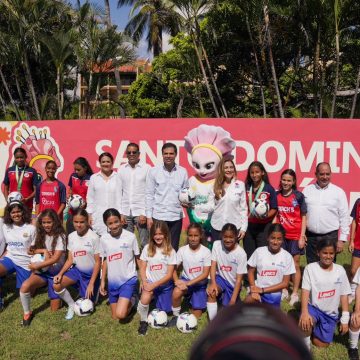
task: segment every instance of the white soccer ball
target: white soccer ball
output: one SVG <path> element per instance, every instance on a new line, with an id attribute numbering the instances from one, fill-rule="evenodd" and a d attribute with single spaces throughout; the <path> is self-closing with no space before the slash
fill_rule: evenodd
<path id="1" fill-rule="evenodd" d="M 197 319 L 194 315 L 187 312 L 181 313 L 178 317 L 176 325 L 179 331 L 183 333 L 190 333 L 197 328 Z"/>
<path id="2" fill-rule="evenodd" d="M 179 201 L 183 204 L 184 204 L 188 205 L 193 203 L 196 197 L 196 196 L 193 191 L 188 187 L 182 188 L 179 194 Z"/>
<path id="3" fill-rule="evenodd" d="M 15 191 L 13 192 L 12 192 L 8 195 L 7 202 L 10 204 L 15 201 L 20 202 L 23 200 L 23 197 L 21 193 L 16 191 Z"/>
<path id="4" fill-rule="evenodd" d="M 69 207 L 74 211 L 78 209 L 84 204 L 84 200 L 80 195 L 76 194 L 72 195 L 71 195 L 68 201 Z"/>
<path id="5" fill-rule="evenodd" d="M 166 312 L 158 309 L 153 309 L 148 316 L 148 323 L 152 328 L 156 329 L 165 328 L 168 322 L 168 318 Z"/>
<path id="6" fill-rule="evenodd" d="M 45 257 L 41 254 L 35 254 L 30 258 L 30 262 L 33 263 L 41 263 L 45 261 Z M 47 271 L 49 267 L 44 267 L 42 268 L 35 271 L 41 273 Z"/>
<path id="7" fill-rule="evenodd" d="M 267 215 L 269 210 L 269 206 L 265 199 L 256 199 L 252 204 L 252 214 L 260 218 L 265 218 Z"/>
<path id="8" fill-rule="evenodd" d="M 87 316 L 92 314 L 94 310 L 94 305 L 92 301 L 89 299 L 81 298 L 77 300 L 74 305 L 74 311 L 76 315 L 82 317 Z"/>

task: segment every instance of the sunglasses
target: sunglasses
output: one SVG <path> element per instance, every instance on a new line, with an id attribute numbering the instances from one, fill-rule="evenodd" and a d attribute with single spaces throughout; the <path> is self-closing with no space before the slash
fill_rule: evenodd
<path id="1" fill-rule="evenodd" d="M 127 153 L 126 151 L 127 155 L 135 155 L 139 152 L 137 151 L 127 151 Z"/>

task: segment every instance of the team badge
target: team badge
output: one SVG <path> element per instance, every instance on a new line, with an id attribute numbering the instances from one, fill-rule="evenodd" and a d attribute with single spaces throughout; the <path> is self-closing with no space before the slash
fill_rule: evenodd
<path id="1" fill-rule="evenodd" d="M 260 200 L 266 200 L 267 199 L 267 195 L 265 193 L 261 193 L 259 197 Z"/>
<path id="2" fill-rule="evenodd" d="M 295 199 L 293 199 L 292 202 L 293 207 L 295 207 L 299 205 L 298 201 Z"/>

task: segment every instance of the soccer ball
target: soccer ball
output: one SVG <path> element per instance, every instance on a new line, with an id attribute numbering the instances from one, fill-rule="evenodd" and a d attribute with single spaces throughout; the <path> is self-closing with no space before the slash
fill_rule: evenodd
<path id="1" fill-rule="evenodd" d="M 79 195 L 77 194 L 73 194 L 75 195 L 71 195 L 68 202 L 70 208 L 75 211 L 76 210 L 80 208 L 84 203 L 84 199 Z"/>
<path id="2" fill-rule="evenodd" d="M 87 316 L 92 314 L 94 310 L 94 306 L 92 301 L 89 299 L 81 298 L 77 300 L 74 305 L 74 311 L 76 315 L 82 317 Z"/>
<path id="3" fill-rule="evenodd" d="M 159 329 L 167 326 L 168 320 L 166 312 L 158 309 L 153 309 L 148 316 L 148 323 L 151 327 L 155 329 Z"/>
<path id="4" fill-rule="evenodd" d="M 179 201 L 183 204 L 184 204 L 188 205 L 193 203 L 196 197 L 196 196 L 193 191 L 188 187 L 186 187 L 182 189 L 179 194 Z"/>
<path id="5" fill-rule="evenodd" d="M 11 203 L 16 201 L 17 202 L 21 202 L 23 199 L 23 197 L 21 193 L 16 191 L 13 192 L 12 192 L 8 195 L 8 199 L 7 200 L 10 205 Z"/>
<path id="6" fill-rule="evenodd" d="M 176 325 L 179 331 L 183 333 L 190 333 L 197 328 L 197 318 L 192 314 L 185 312 L 181 314 L 178 317 Z"/>
<path id="7" fill-rule="evenodd" d="M 33 263 L 41 263 L 45 261 L 45 257 L 41 254 L 35 254 L 30 258 L 30 262 Z M 38 270 L 35 271 L 41 273 L 47 271 L 49 267 L 45 267 Z"/>
<path id="8" fill-rule="evenodd" d="M 267 215 L 269 210 L 269 206 L 265 199 L 256 199 L 252 204 L 252 206 L 251 213 L 257 217 L 260 218 L 265 218 Z"/>

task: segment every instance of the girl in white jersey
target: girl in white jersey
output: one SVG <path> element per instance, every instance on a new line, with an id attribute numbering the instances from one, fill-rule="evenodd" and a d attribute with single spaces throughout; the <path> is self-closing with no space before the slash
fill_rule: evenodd
<path id="1" fill-rule="evenodd" d="M 198 318 L 202 315 L 202 310 L 206 308 L 207 296 L 206 292 L 207 280 L 210 271 L 211 261 L 211 253 L 209 249 L 201 244 L 204 236 L 204 231 L 202 227 L 199 223 L 191 223 L 187 229 L 187 244 L 179 249 L 177 253 L 177 264 L 178 268 L 183 268 L 179 279 L 177 272 L 174 270 L 174 277 L 175 287 L 172 296 L 172 311 L 174 316 L 170 321 L 168 327 L 176 326 L 177 318 L 180 314 L 181 307 L 181 303 L 183 296 L 189 296 L 193 314 Z"/>
<path id="2" fill-rule="evenodd" d="M 58 310 L 61 304 L 61 300 L 54 291 L 53 286 L 53 277 L 58 274 L 65 261 L 66 239 L 65 231 L 57 214 L 54 209 L 46 209 L 38 217 L 36 225 L 36 236 L 31 245 L 29 252 L 31 255 L 42 254 L 45 260 L 41 262 L 31 263 L 28 267 L 32 272 L 31 276 L 23 283 L 20 289 L 20 298 L 24 313 L 22 323 L 23 326 L 29 326 L 33 317 L 30 305 L 31 299 L 31 295 L 38 288 L 48 285 L 48 295 L 50 299 L 50 306 L 52 311 Z"/>
<path id="3" fill-rule="evenodd" d="M 283 249 L 282 246 L 285 236 L 285 230 L 281 224 L 271 224 L 269 228 L 268 245 L 257 248 L 248 261 L 248 279 L 250 286 L 250 292 L 245 301 L 249 303 L 256 302 L 260 302 L 269 304 L 280 307 L 282 291 L 288 287 L 290 276 L 296 272 L 294 261 L 290 253 Z M 256 281 L 255 279 L 256 272 Z"/>
<path id="4" fill-rule="evenodd" d="M 138 335 L 145 335 L 148 327 L 147 319 L 149 310 L 149 305 L 152 299 L 155 298 L 157 308 L 166 312 L 170 312 L 172 308 L 172 292 L 174 287 L 173 278 L 173 274 L 176 263 L 176 253 L 171 244 L 170 233 L 167 224 L 163 221 L 154 221 L 151 227 L 150 232 L 149 244 L 145 246 L 141 254 L 139 270 L 141 279 L 141 297 L 138 306 L 138 310 L 140 317 L 140 325 L 138 331 Z"/>
<path id="5" fill-rule="evenodd" d="M 358 345 L 360 330 L 360 268 L 358 268 L 354 277 L 353 278 L 352 283 L 357 285 L 355 292 L 355 304 L 351 318 L 349 333 L 349 345 L 348 354 L 350 360 L 359 360 Z"/>
<path id="6" fill-rule="evenodd" d="M 207 289 L 208 298 L 207 303 L 207 308 L 210 321 L 216 316 L 218 307 L 217 304 L 217 298 L 221 296 L 222 305 L 227 306 L 235 304 L 238 299 L 241 288 L 242 275 L 247 273 L 247 264 L 246 253 L 238 244 L 238 228 L 233 224 L 228 223 L 223 226 L 221 233 L 222 240 L 214 242 L 212 253 L 210 275 L 210 284 Z"/>
<path id="7" fill-rule="evenodd" d="M 4 219 L 0 233 L 3 237 L 0 241 L 0 243 L 2 239 L 6 246 L 5 256 L 0 259 L 0 312 L 4 306 L 4 296 L 2 292 L 2 286 L 3 278 L 8 275 L 16 272 L 16 287 L 20 288 L 22 284 L 32 274 L 28 267 L 30 261 L 30 257 L 28 251 L 35 236 L 35 227 L 31 223 L 31 215 L 28 209 L 20 202 L 15 201 L 6 206 L 5 210 Z M 4 249 L 3 245 L 0 257 Z"/>
<path id="8" fill-rule="evenodd" d="M 57 294 L 68 306 L 68 310 L 65 319 L 70 321 L 74 315 L 74 301 L 69 292 L 66 288 L 72 285 L 77 285 L 81 297 L 90 299 L 95 303 L 98 293 L 100 280 L 99 275 L 101 263 L 99 252 L 99 238 L 97 234 L 90 229 L 88 213 L 83 209 L 79 209 L 72 214 L 73 225 L 75 229 L 68 237 L 68 257 L 63 267 L 58 274 L 54 278 L 54 289 Z"/>
<path id="9" fill-rule="evenodd" d="M 317 249 L 320 260 L 306 266 L 303 275 L 301 301 L 301 314 L 299 322 L 300 329 L 304 332 L 306 345 L 310 348 L 310 335 L 314 345 L 320 347 L 327 347 L 332 342 L 336 326 L 338 322 L 339 318 L 338 308 L 341 303 L 342 315 L 340 319 L 340 330 L 341 334 L 345 334 L 348 330 L 348 325 L 350 317 L 349 313 L 348 296 L 351 292 L 350 285 L 344 268 L 337 264 L 333 263 L 336 252 L 336 246 L 333 241 L 326 239 L 321 239 L 317 245 Z"/>
<path id="10" fill-rule="evenodd" d="M 108 295 L 111 309 L 112 318 L 116 320 L 129 321 L 136 310 L 134 306 L 138 289 L 138 279 L 136 269 L 136 263 L 139 263 L 139 250 L 137 240 L 134 234 L 122 228 L 121 216 L 118 210 L 111 208 L 105 211 L 103 215 L 103 221 L 107 228 L 108 233 L 101 236 L 100 241 L 100 255 L 103 260 L 102 269 L 102 275 L 100 289 L 102 295 Z M 108 290 L 105 289 L 105 282 L 107 276 L 108 282 Z"/>

